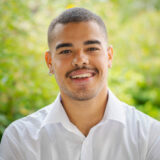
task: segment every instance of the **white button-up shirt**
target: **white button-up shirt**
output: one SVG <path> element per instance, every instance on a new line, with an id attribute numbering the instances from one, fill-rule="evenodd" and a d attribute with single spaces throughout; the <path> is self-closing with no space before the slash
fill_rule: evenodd
<path id="1" fill-rule="evenodd" d="M 82 134 L 75 125 L 71 123 L 64 110 L 60 100 L 60 94 L 57 98 L 54 103 L 26 117 L 14 122 L 5 130 L 0 147 L 0 160 L 160 160 L 160 122 L 159 122 L 128 105 L 118 100 L 110 90 L 109 92 L 109 97 L 103 119 L 91 129 L 87 137 Z"/>

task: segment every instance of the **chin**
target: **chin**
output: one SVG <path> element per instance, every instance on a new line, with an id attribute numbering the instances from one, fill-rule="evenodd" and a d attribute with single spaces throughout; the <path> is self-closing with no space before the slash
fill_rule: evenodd
<path id="1" fill-rule="evenodd" d="M 79 101 L 86 101 L 90 100 L 95 97 L 96 97 L 97 94 L 92 92 L 93 93 L 87 93 L 83 91 L 83 92 L 74 93 L 73 95 L 73 93 L 68 96 L 74 100 Z"/>

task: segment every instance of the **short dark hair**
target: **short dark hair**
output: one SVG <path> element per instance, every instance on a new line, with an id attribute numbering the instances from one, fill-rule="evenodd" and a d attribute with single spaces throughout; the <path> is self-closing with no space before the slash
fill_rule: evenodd
<path id="1" fill-rule="evenodd" d="M 53 19 L 48 29 L 48 44 L 50 44 L 54 38 L 52 34 L 51 34 L 53 30 L 56 25 L 56 24 L 60 23 L 58 24 L 65 24 L 73 22 L 82 22 L 95 21 L 103 30 L 106 37 L 107 37 L 107 32 L 106 27 L 102 19 L 97 15 L 88 10 L 83 8 L 76 7 L 74 8 L 68 9 L 61 13 L 57 18 Z"/>

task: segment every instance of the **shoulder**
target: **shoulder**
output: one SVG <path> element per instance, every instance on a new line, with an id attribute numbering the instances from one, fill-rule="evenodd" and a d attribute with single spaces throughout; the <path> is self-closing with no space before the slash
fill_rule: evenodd
<path id="1" fill-rule="evenodd" d="M 126 120 L 127 123 L 131 125 L 131 124 L 142 125 L 147 128 L 152 127 L 150 126 L 154 126 L 156 125 L 159 129 L 160 125 L 160 121 L 157 120 L 142 112 L 137 109 L 133 106 L 131 106 L 122 102 L 122 104 L 125 110 Z"/>
<path id="2" fill-rule="evenodd" d="M 50 111 L 53 106 L 54 108 L 54 105 L 52 104 L 41 109 L 36 112 L 29 115 L 25 117 L 15 121 L 10 124 L 6 129 L 3 134 L 0 146 L 0 154 L 2 158 L 7 159 L 24 159 L 25 154 L 27 154 L 27 151 L 33 150 L 38 151 L 38 145 L 39 131 L 42 124 L 46 117 Z M 30 159 L 35 159 L 33 154 L 27 155 L 33 158 Z"/>
<path id="3" fill-rule="evenodd" d="M 146 160 L 153 159 L 158 160 L 158 159 L 160 156 L 159 147 L 160 149 L 160 122 L 157 120 L 138 110 L 135 107 L 127 105 L 128 104 L 122 103 L 125 109 L 126 123 L 126 127 L 127 133 L 130 138 L 133 142 L 138 144 L 138 147 L 141 151 L 140 155 L 145 155 Z"/>
<path id="4" fill-rule="evenodd" d="M 18 137 L 22 136 L 23 138 L 24 134 L 33 135 L 35 136 L 39 130 L 43 122 L 47 116 L 48 114 L 54 106 L 54 103 L 53 103 L 49 105 L 23 118 L 17 120 L 11 123 L 6 129 L 4 133 L 4 135 L 8 136 L 12 136 L 11 137 L 16 135 Z"/>

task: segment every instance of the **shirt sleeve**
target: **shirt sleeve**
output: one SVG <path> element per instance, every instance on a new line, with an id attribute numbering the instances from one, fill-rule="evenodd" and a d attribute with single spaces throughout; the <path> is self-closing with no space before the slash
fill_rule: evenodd
<path id="1" fill-rule="evenodd" d="M 151 127 L 149 139 L 148 144 L 148 149 L 146 157 L 146 160 L 160 160 L 160 123 L 159 121 L 155 121 L 155 123 L 153 123 Z"/>
<path id="2" fill-rule="evenodd" d="M 0 146 L 0 160 L 24 160 L 24 158 L 20 151 L 20 147 L 22 146 L 19 146 L 18 141 L 16 138 L 16 134 L 15 136 L 14 132 L 12 132 L 12 127 L 8 127 L 5 131 L 2 138 Z"/>

